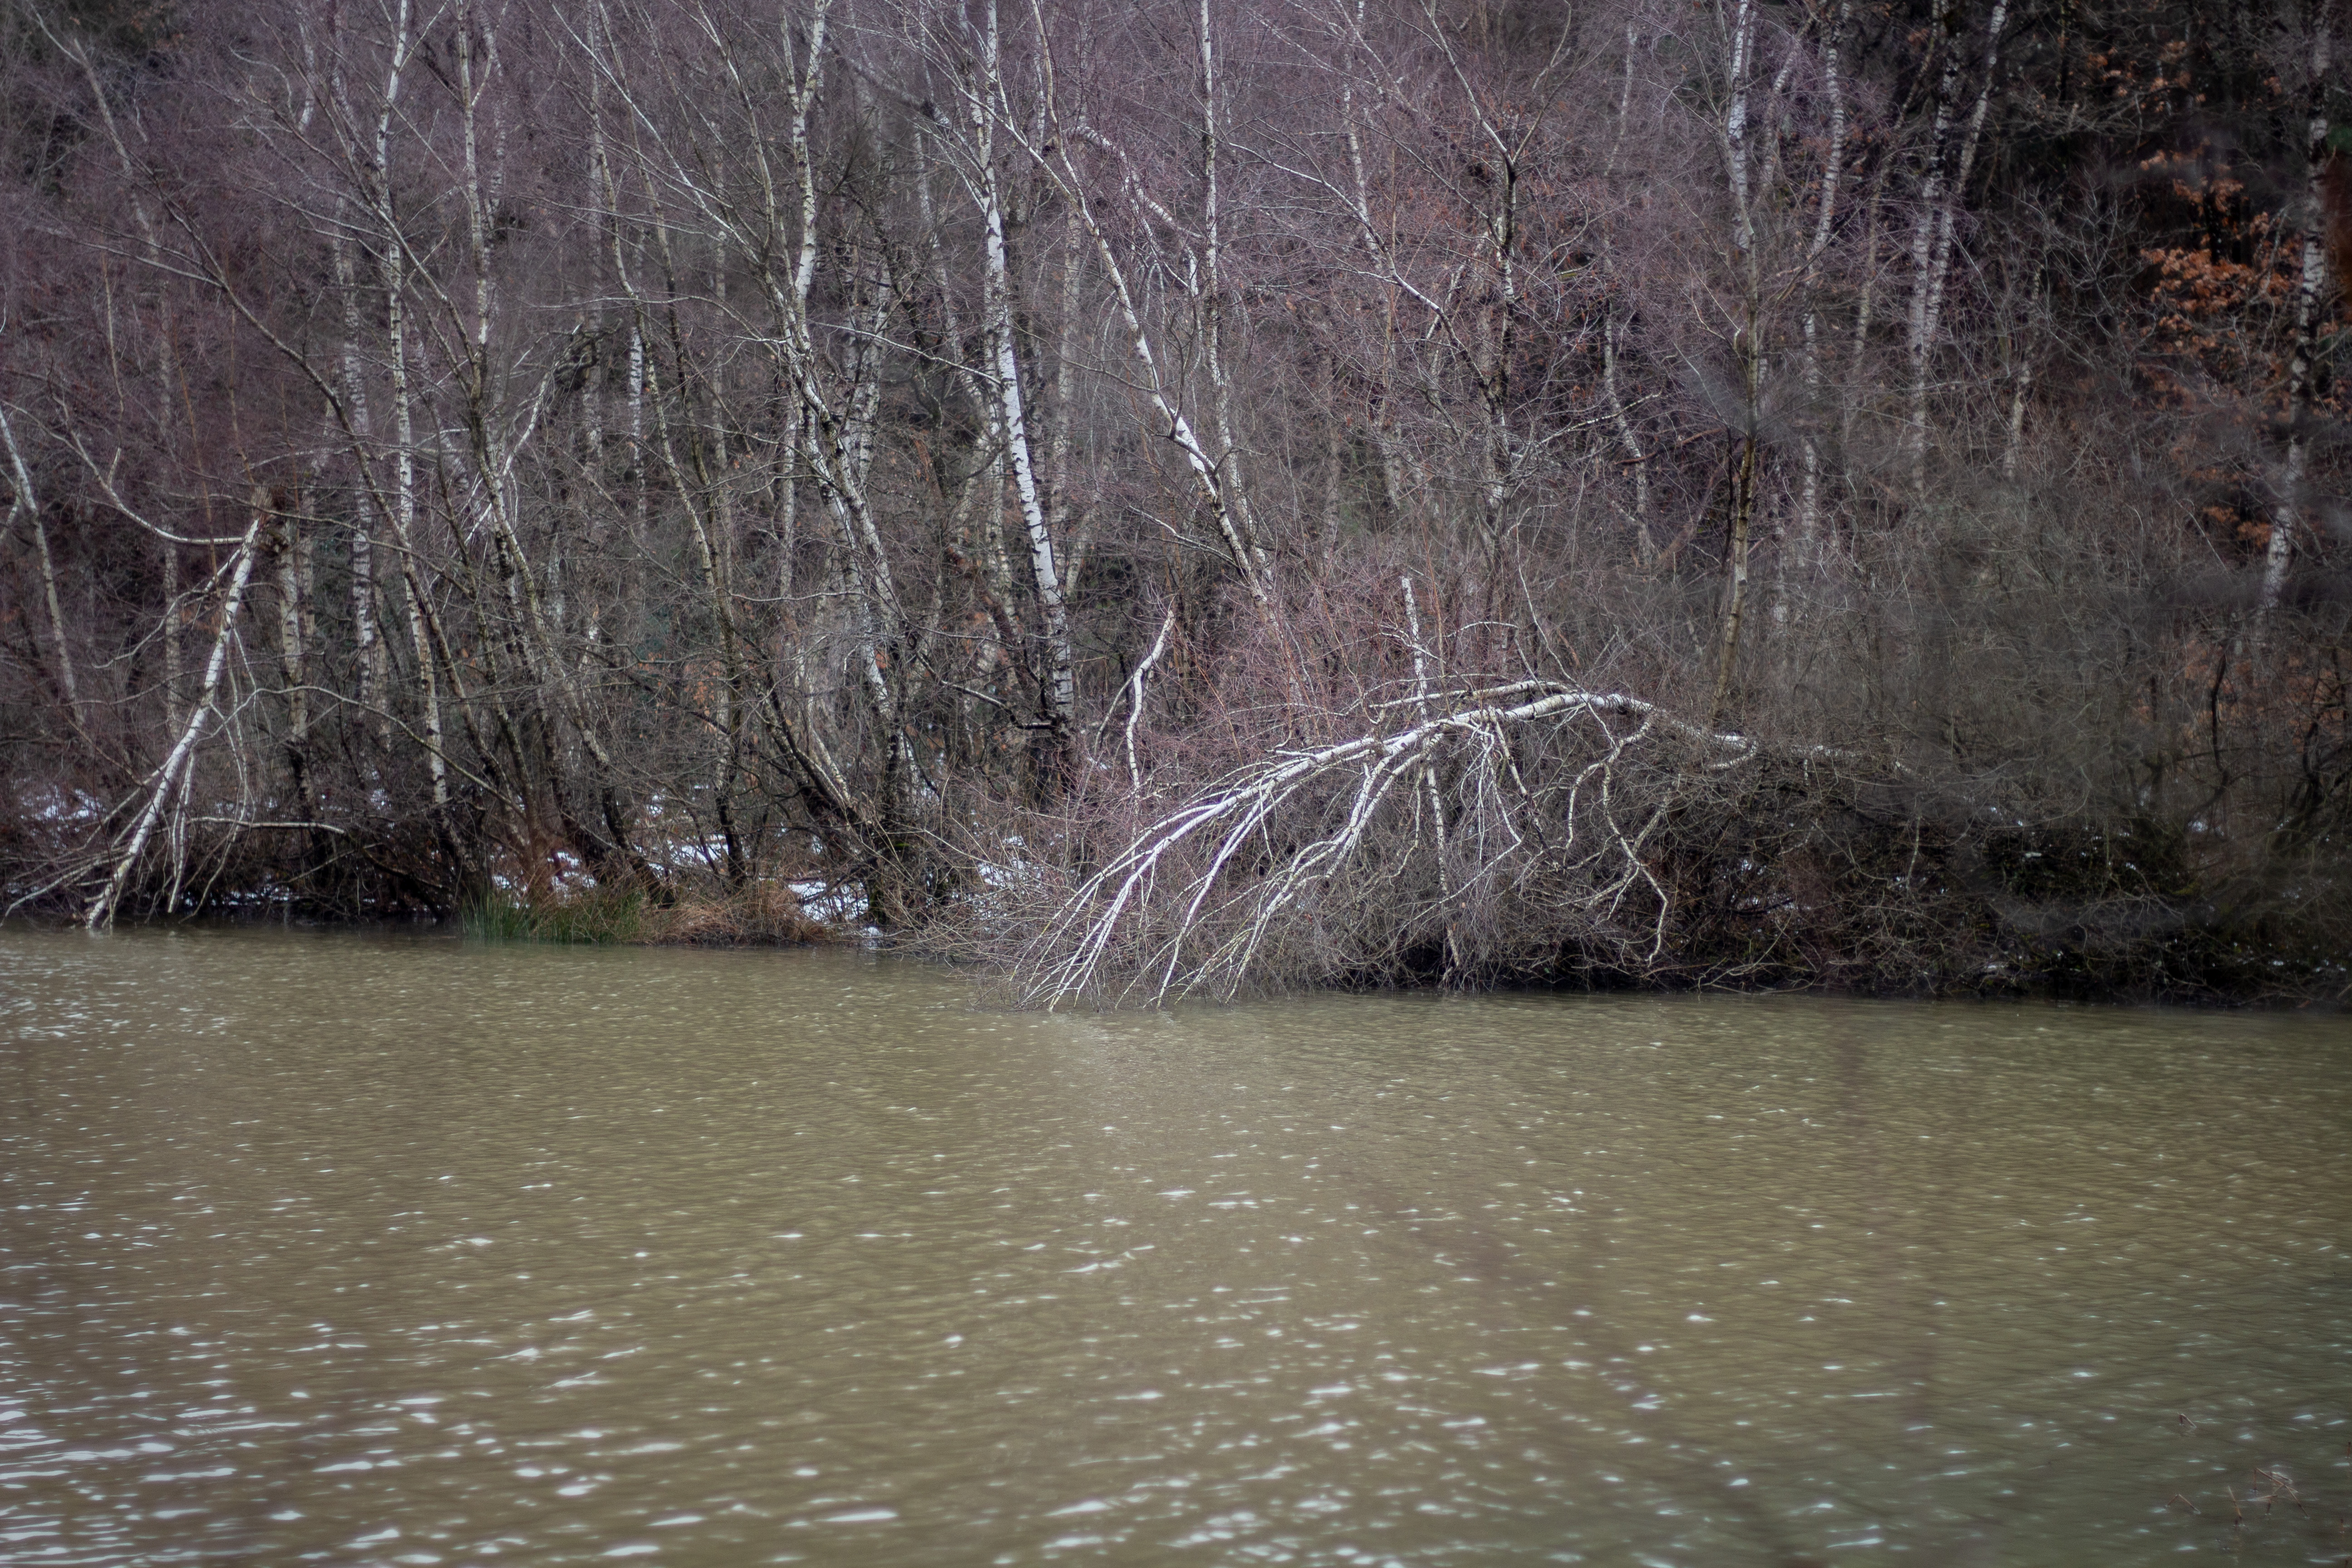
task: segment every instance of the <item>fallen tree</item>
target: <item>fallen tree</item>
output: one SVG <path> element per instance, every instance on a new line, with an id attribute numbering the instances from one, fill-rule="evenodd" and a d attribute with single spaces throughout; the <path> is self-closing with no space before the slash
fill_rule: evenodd
<path id="1" fill-rule="evenodd" d="M 1023 946 L 1013 970 L 1023 1001 L 1049 1008 L 1075 997 L 1158 1005 L 1192 994 L 1227 997 L 1261 986 L 1377 977 L 1432 952 L 1447 984 L 1498 978 L 1566 942 L 1631 973 L 1666 964 L 1678 898 L 1656 865 L 1662 835 L 1725 773 L 1772 757 L 1805 767 L 1850 767 L 1863 759 L 1828 747 L 1768 748 L 1746 734 L 1707 730 L 1633 695 L 1534 679 L 1414 694 L 1374 706 L 1374 720 L 1410 708 L 1413 721 L 1307 750 L 1277 750 L 1153 822 L 1074 888 Z"/>

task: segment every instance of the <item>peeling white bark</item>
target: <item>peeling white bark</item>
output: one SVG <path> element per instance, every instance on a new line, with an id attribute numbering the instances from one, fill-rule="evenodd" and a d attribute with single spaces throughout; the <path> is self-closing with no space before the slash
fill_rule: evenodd
<path id="1" fill-rule="evenodd" d="M 1012 120 L 1000 62 L 997 5 L 989 0 L 982 36 L 980 89 L 970 96 L 969 107 L 975 145 L 974 169 L 966 180 L 982 217 L 984 263 L 983 306 L 992 357 L 995 411 L 1029 547 L 1032 584 L 1037 599 L 1043 636 L 1042 708 L 1065 772 L 1074 771 L 1078 761 L 1074 668 L 1067 613 L 1051 531 L 1038 485 L 1013 321 L 1012 288 L 1002 195 L 994 159 L 994 126 Z"/>

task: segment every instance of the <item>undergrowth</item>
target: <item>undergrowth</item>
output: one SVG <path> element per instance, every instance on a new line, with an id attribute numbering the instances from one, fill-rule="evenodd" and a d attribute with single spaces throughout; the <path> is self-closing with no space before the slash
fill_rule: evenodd
<path id="1" fill-rule="evenodd" d="M 460 929 L 467 938 L 479 941 L 606 945 L 643 941 L 646 919 L 646 899 L 639 889 L 599 887 L 560 897 L 543 895 L 521 897 L 495 889 L 462 905 L 459 913 Z"/>
<path id="2" fill-rule="evenodd" d="M 654 899 L 636 887 L 598 887 L 562 893 L 517 894 L 499 889 L 460 906 L 460 929 L 467 940 L 575 944 L 762 945 L 818 942 L 832 934 L 824 924 L 808 917 L 787 886 L 757 882 L 731 894 L 717 897 L 671 896 Z"/>

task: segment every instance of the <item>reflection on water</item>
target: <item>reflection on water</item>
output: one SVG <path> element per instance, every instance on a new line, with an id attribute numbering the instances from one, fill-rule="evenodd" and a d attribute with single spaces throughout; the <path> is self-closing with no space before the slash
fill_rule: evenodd
<path id="1" fill-rule="evenodd" d="M 2352 1430 L 2352 1030 L 2337 1020 L 1748 999 L 1339 997 L 1166 1016 L 1014 1017 L 971 1011 L 953 978 L 865 955 L 475 948 L 443 940 L 206 932 L 0 935 L 0 1560 L 24 1562 L 1044 1563 L 1839 1563 L 1907 1549 L 1917 1561 L 2112 1563 L 2221 1550 L 2250 1562 L 2334 1561 Z"/>

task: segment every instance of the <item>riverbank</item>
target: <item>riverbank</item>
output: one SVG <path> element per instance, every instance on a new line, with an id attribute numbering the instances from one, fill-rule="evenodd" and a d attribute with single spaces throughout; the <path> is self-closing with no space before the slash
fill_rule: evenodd
<path id="1" fill-rule="evenodd" d="M 1422 832 L 1413 800 L 1351 816 L 1345 792 L 1276 800 L 1242 837 L 1180 837 L 1234 801 L 1255 802 L 1247 771 L 1186 793 L 1098 791 L 1051 814 L 996 803 L 929 835 L 919 878 L 873 857 L 828 858 L 810 837 L 772 832 L 740 841 L 746 874 L 730 879 L 722 848 L 672 810 L 645 813 L 627 864 L 598 874 L 570 851 L 484 852 L 471 895 L 451 895 L 452 862 L 427 840 L 341 834 L 322 859 L 287 834 L 192 832 L 181 876 L 135 885 L 121 915 L 324 925 L 421 921 L 491 942 L 652 946 L 879 945 L 953 966 L 1015 1006 L 1157 1006 L 1180 998 L 1415 990 L 1790 993 L 1890 998 L 2053 999 L 2117 1005 L 2341 1008 L 2352 995 L 2352 914 L 2327 841 L 2243 840 L 2200 822 L 2042 825 L 1953 808 L 1932 816 L 1882 782 L 1842 777 L 1759 753 L 1738 770 L 1543 752 L 1525 742 L 1508 758 L 1518 782 L 1507 791 L 1479 785 L 1473 755 L 1441 775 L 1461 807 L 1447 836 Z M 86 920 L 92 880 L 58 877 L 55 867 L 96 863 L 64 830 L 103 825 L 22 818 L 0 866 L 0 900 L 35 920 Z M 1584 768 L 1609 765 L 1613 795 L 1579 786 Z M 1336 853 L 1334 835 L 1360 819 L 1372 825 Z M 1483 808 L 1499 826 L 1474 847 Z"/>
<path id="2" fill-rule="evenodd" d="M 1811 971 L 1791 963 L 1665 963 L 1637 974 L 1564 953 L 1550 967 L 1527 963 L 1508 972 L 1448 981 L 1437 952 L 1421 952 L 1418 963 L 1307 985 L 1259 986 L 1245 994 L 1438 991 L 1673 994 L 1703 992 L 1898 1000 L 2059 1001 L 2119 1007 L 2155 1005 L 2230 1009 L 2343 1010 L 2352 997 L 2352 968 L 2340 954 L 2282 942 L 2275 931 L 2236 931 L 2174 911 L 2105 912 L 2104 919 L 2076 910 L 2072 923 L 2021 930 L 1988 921 L 1978 942 L 1931 957 L 1912 952 L 1906 969 L 1855 953 L 1826 953 Z M 1006 951 L 1008 934 L 971 907 L 920 928 L 887 933 L 870 924 L 856 894 L 817 880 L 774 881 L 730 894 L 688 889 L 652 898 L 637 889 L 583 889 L 532 900 L 504 893 L 450 914 L 373 920 L 306 910 L 289 900 L 252 900 L 174 921 L 151 918 L 140 927 L 298 925 L 316 930 L 446 929 L 478 942 L 654 948 L 881 948 L 960 971 L 998 1000 L 1018 1002 L 1022 966 Z M 33 926 L 70 923 L 35 916 Z M 2027 911 L 2054 921 L 2053 910 Z"/>
<path id="3" fill-rule="evenodd" d="M 0 59 L 23 122 L 0 380 L 0 910 L 89 923 L 227 911 L 453 920 L 507 941 L 803 942 L 842 924 L 995 976 L 1025 1005 L 1130 1005 L 1325 989 L 1569 987 L 2332 1005 L 2352 985 L 2352 557 L 2324 501 L 2352 489 L 2352 378 L 2305 374 L 2352 335 L 2315 222 L 2351 163 L 2307 128 L 2333 86 L 2316 13 L 2173 5 L 2030 41 L 2024 13 L 1977 6 L 1950 29 L 1864 26 L 1843 7 L 1713 6 L 1690 25 L 1536 5 L 1443 26 L 1426 6 L 1238 11 L 1184 30 L 1022 6 L 1001 36 L 919 5 L 889 28 L 796 4 L 780 26 L 615 20 L 591 40 L 533 1 L 483 21 L 477 76 L 409 68 L 435 41 L 397 6 L 320 35 L 309 9 L 100 6 Z M 2121 83 L 2195 79 L 2212 93 L 2128 93 L 2058 135 L 2084 49 Z M 1099 70 L 1055 68 L 1064 40 L 1100 35 Z M 559 178 L 537 147 L 602 150 Z M 794 149 L 698 166 L 688 148 Z"/>

